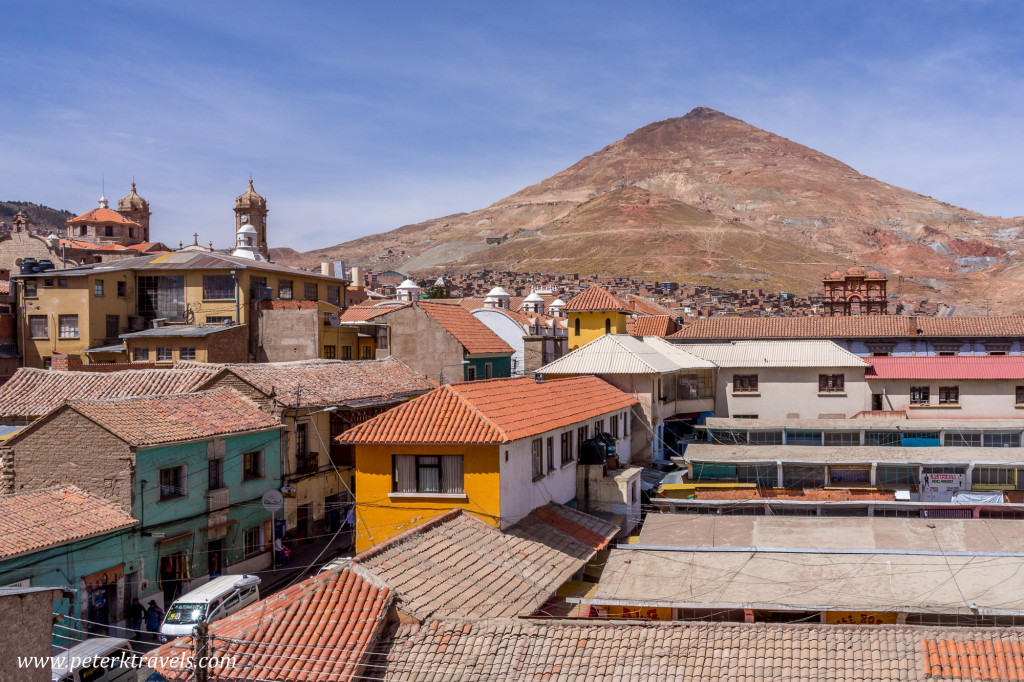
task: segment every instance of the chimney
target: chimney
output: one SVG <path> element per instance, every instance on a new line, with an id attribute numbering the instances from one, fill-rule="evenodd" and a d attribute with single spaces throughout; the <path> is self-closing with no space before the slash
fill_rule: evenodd
<path id="1" fill-rule="evenodd" d="M 329 262 L 321 262 L 321 274 L 328 277 L 332 276 L 332 264 Z"/>

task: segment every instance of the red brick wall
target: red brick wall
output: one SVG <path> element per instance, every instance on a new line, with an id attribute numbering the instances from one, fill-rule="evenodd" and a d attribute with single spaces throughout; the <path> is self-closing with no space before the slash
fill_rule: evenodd
<path id="1" fill-rule="evenodd" d="M 317 309 L 317 301 L 295 300 L 264 300 L 259 302 L 263 310 L 287 310 L 310 309 Z"/>
<path id="2" fill-rule="evenodd" d="M 80 356 L 72 354 L 60 354 L 54 352 L 51 359 L 51 369 L 55 371 L 77 371 L 82 369 L 84 365 Z"/>
<path id="3" fill-rule="evenodd" d="M 207 361 L 211 363 L 242 363 L 249 362 L 248 349 L 248 325 L 238 325 L 225 331 L 207 337 Z"/>

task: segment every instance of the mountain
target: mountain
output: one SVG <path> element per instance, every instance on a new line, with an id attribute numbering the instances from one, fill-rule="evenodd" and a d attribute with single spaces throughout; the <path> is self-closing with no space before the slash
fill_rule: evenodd
<path id="1" fill-rule="evenodd" d="M 1015 311 L 1024 291 L 1024 267 L 1017 238 L 1024 220 L 990 217 L 868 177 L 834 158 L 704 106 L 683 116 L 647 125 L 554 175 L 478 211 L 435 219 L 296 256 L 295 262 L 327 256 L 358 264 L 431 274 L 486 266 L 495 269 L 668 277 L 689 282 L 717 279 L 737 284 L 787 288 L 798 293 L 819 291 L 821 277 L 840 265 L 857 262 L 905 277 L 910 284 L 943 293 L 936 297 L 947 302 Z"/>
<path id="2" fill-rule="evenodd" d="M 25 213 L 29 220 L 31 229 L 41 233 L 51 233 L 57 231 L 62 234 L 67 220 L 76 216 L 69 211 L 56 209 L 28 202 L 16 201 L 2 201 L 0 205 L 0 225 L 5 226 L 11 225 L 15 216 L 20 211 Z"/>

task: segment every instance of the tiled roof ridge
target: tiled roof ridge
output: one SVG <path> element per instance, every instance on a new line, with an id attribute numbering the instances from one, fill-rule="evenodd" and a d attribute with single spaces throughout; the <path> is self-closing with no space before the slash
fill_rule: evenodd
<path id="1" fill-rule="evenodd" d="M 434 517 L 423 523 L 369 548 L 351 558 L 352 565 L 359 565 L 366 560 L 375 556 L 402 543 L 408 539 L 421 533 L 449 522 L 460 516 L 466 516 L 474 518 L 459 507 Z"/>
<path id="2" fill-rule="evenodd" d="M 462 405 L 467 409 L 478 419 L 486 424 L 500 435 L 501 442 L 509 442 L 511 439 L 506 431 L 488 417 L 466 396 L 452 388 L 452 383 L 441 387 L 442 388 L 449 387 L 451 391 Z M 464 384 L 480 384 L 493 383 L 503 380 L 507 380 L 510 378 L 502 378 L 498 379 L 484 380 L 480 382 L 461 382 Z"/>
<path id="3" fill-rule="evenodd" d="M 58 484 L 51 486 L 17 491 L 0 495 L 0 500 L 7 500 L 18 496 L 36 494 L 47 492 L 51 492 L 59 490 L 69 490 L 86 495 L 95 496 L 73 484 Z"/>
<path id="4" fill-rule="evenodd" d="M 567 312 L 582 311 L 620 311 L 629 313 L 633 312 L 633 304 L 616 296 L 600 285 L 592 284 L 568 301 L 562 309 Z"/>
<path id="5" fill-rule="evenodd" d="M 65 405 L 73 407 L 79 404 L 106 404 L 128 402 L 138 402 L 155 399 L 176 398 L 192 398 L 201 399 L 226 393 L 233 393 L 252 406 L 259 409 L 258 405 L 247 396 L 233 388 L 226 387 L 212 390 L 195 392 L 183 392 L 160 394 L 151 394 L 131 396 L 119 396 L 108 398 L 68 398 L 63 401 L 61 406 Z"/>
<path id="6" fill-rule="evenodd" d="M 607 538 L 575 521 L 560 511 L 564 509 L 571 509 L 560 504 L 552 502 L 535 509 L 530 513 L 538 519 L 565 534 L 575 541 L 594 550 L 602 550 L 611 542 L 611 538 Z"/>
<path id="7" fill-rule="evenodd" d="M 494 352 L 511 354 L 515 351 L 508 343 L 480 321 L 477 317 L 460 306 L 455 306 L 427 301 L 416 302 L 435 322 L 470 354 L 480 352 L 487 353 Z M 457 310 L 472 319 L 472 323 L 481 326 L 480 333 L 494 337 L 491 340 L 504 347 L 501 351 L 495 351 L 491 349 L 487 351 L 482 351 L 478 348 L 479 344 L 464 335 L 461 339 L 448 325 L 431 310 L 438 310 L 444 309 Z M 473 334 L 472 329 L 468 333 Z M 474 345 L 474 349 L 469 348 Z"/>

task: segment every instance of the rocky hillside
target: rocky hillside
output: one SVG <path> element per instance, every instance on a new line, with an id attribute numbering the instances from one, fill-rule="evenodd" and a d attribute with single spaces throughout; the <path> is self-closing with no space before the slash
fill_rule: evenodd
<path id="1" fill-rule="evenodd" d="M 2 201 L 0 205 L 0 230 L 7 230 L 13 222 L 14 217 L 19 211 L 24 212 L 30 222 L 30 228 L 36 231 L 49 233 L 56 231 L 63 232 L 66 221 L 76 215 L 69 211 L 56 209 L 28 202 L 14 201 Z"/>

